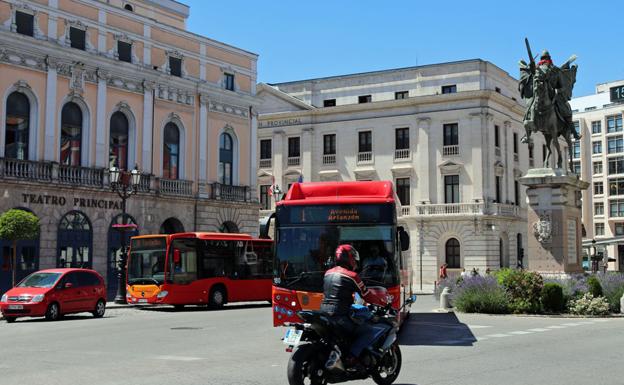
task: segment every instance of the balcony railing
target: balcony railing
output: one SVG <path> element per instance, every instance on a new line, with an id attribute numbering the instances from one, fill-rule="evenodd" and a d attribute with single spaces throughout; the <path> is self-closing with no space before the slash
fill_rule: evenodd
<path id="1" fill-rule="evenodd" d="M 159 178 L 158 181 L 158 189 L 159 193 L 167 195 L 188 196 L 193 196 L 193 181 L 187 180 L 173 179 L 169 179 Z"/>
<path id="2" fill-rule="evenodd" d="M 454 156 L 459 155 L 459 145 L 447 145 L 443 146 L 443 156 Z"/>
<path id="3" fill-rule="evenodd" d="M 40 181 L 51 181 L 53 174 L 53 164 L 49 162 L 40 162 L 12 159 L 0 159 L 0 176 L 10 178 L 26 179 Z"/>
<path id="4" fill-rule="evenodd" d="M 408 149 L 395 149 L 395 153 L 394 157 L 396 160 L 400 160 L 409 159 L 410 157 L 410 150 Z"/>
<path id="5" fill-rule="evenodd" d="M 401 216 L 410 216 L 410 206 L 401 206 Z"/>
<path id="6" fill-rule="evenodd" d="M 513 217 L 517 217 L 521 215 L 521 208 L 518 206 L 510 204 L 488 203 L 451 203 L 447 204 L 426 204 L 416 206 L 417 215 L 422 216 L 462 215 L 487 215 Z"/>
<path id="7" fill-rule="evenodd" d="M 357 162 L 360 163 L 372 163 L 373 161 L 373 153 L 370 151 L 366 152 L 359 152 L 358 155 Z"/>
<path id="8" fill-rule="evenodd" d="M 259 167 L 262 168 L 271 168 L 272 166 L 272 159 L 260 159 L 259 163 Z"/>
<path id="9" fill-rule="evenodd" d="M 104 168 L 95 168 L 60 165 L 58 171 L 58 181 L 63 184 L 67 184 L 77 186 L 99 187 L 103 187 L 104 183 Z"/>
<path id="10" fill-rule="evenodd" d="M 241 202 L 247 202 L 251 201 L 251 194 L 249 186 L 239 186 L 229 185 L 218 183 L 211 183 L 211 199 L 221 200 Z"/>
<path id="11" fill-rule="evenodd" d="M 336 164 L 336 155 L 334 154 L 325 154 L 327 155 L 323 155 L 322 162 L 323 165 L 331 165 Z"/>
<path id="12" fill-rule="evenodd" d="M 152 183 L 153 175 L 143 173 L 139 182 L 138 191 L 141 192 L 150 192 L 150 191 L 152 187 Z"/>
<path id="13" fill-rule="evenodd" d="M 296 157 L 288 157 L 287 161 L 287 165 L 290 166 L 299 166 L 300 164 L 300 157 L 298 156 Z"/>

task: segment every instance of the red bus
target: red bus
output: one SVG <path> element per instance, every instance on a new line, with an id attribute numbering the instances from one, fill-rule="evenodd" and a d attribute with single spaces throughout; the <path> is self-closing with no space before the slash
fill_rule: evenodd
<path id="1" fill-rule="evenodd" d="M 413 274 L 409 252 L 409 234 L 397 222 L 397 213 L 400 207 L 390 181 L 365 181 L 359 182 L 328 182 L 294 183 L 283 200 L 277 203 L 275 215 L 275 259 L 272 297 L 274 326 L 280 326 L 287 322 L 300 322 L 296 314 L 298 310 L 319 310 L 323 289 L 323 277 L 326 270 L 334 265 L 334 251 L 339 244 L 350 243 L 360 252 L 360 275 L 368 286 L 383 286 L 393 298 L 393 307 L 399 310 L 412 295 L 412 282 Z M 270 218 L 262 226 L 261 237 L 267 237 Z M 401 321 L 405 318 L 410 309 L 406 306 L 400 314 Z"/>
<path id="2" fill-rule="evenodd" d="M 271 301 L 271 284 L 273 259 L 273 241 L 264 239 L 255 239 L 245 234 L 195 232 L 187 232 L 167 235 L 154 235 L 136 236 L 131 238 L 126 277 L 127 289 L 126 299 L 129 304 L 168 304 L 180 308 L 186 305 L 207 305 L 218 308 L 229 302 L 248 301 Z"/>

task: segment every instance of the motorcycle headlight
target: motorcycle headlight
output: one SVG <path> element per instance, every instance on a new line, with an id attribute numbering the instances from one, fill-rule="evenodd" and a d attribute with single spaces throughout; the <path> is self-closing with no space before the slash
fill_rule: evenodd
<path id="1" fill-rule="evenodd" d="M 162 291 L 157 294 L 157 298 L 163 298 L 167 296 L 168 295 L 168 291 Z"/>
<path id="2" fill-rule="evenodd" d="M 8 297 L 7 297 L 6 293 L 5 295 L 4 293 L 0 299 L 0 302 L 7 302 Z"/>
<path id="3" fill-rule="evenodd" d="M 31 300 L 32 303 L 39 303 L 43 301 L 44 297 L 43 293 L 38 295 L 35 295 Z"/>

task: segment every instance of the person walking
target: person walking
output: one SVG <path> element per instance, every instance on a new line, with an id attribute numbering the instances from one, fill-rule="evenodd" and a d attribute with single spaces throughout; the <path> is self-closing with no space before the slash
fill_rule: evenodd
<path id="1" fill-rule="evenodd" d="M 442 280 L 448 278 L 447 269 L 448 266 L 447 263 L 443 263 L 440 267 L 439 272 L 439 279 Z"/>

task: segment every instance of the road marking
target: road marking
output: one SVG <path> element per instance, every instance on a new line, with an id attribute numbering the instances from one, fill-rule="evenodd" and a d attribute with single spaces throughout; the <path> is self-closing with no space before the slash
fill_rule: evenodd
<path id="1" fill-rule="evenodd" d="M 585 325 L 590 325 L 594 323 L 594 321 L 584 321 L 582 322 L 578 322 L 578 324 Z"/>
<path id="2" fill-rule="evenodd" d="M 546 328 L 553 329 L 563 329 L 567 328 L 567 326 L 559 325 L 551 325 L 553 326 L 549 326 Z"/>
<path id="3" fill-rule="evenodd" d="M 611 320 L 607 319 L 596 319 L 592 322 L 599 322 L 601 323 L 605 322 L 609 322 Z"/>
<path id="4" fill-rule="evenodd" d="M 551 329 L 539 328 L 535 328 L 531 329 L 528 329 L 528 331 L 537 332 L 545 332 L 550 330 Z"/>
<path id="5" fill-rule="evenodd" d="M 469 328 L 472 329 L 477 329 L 490 328 L 493 326 L 487 325 L 465 325 Z"/>
<path id="6" fill-rule="evenodd" d="M 195 361 L 203 359 L 199 357 L 175 356 L 164 355 L 162 356 L 157 356 L 154 358 L 162 360 L 183 361 Z"/>
<path id="7" fill-rule="evenodd" d="M 511 336 L 508 334 L 499 333 L 501 334 L 491 334 L 486 336 L 486 337 L 497 338 L 502 338 Z"/>
<path id="8" fill-rule="evenodd" d="M 533 334 L 533 332 L 529 331 L 514 331 L 512 332 L 509 333 L 515 335 L 520 335 Z"/>
<path id="9" fill-rule="evenodd" d="M 570 327 L 578 326 L 582 326 L 582 324 L 578 323 L 565 323 L 561 325 L 568 326 L 572 326 Z"/>

